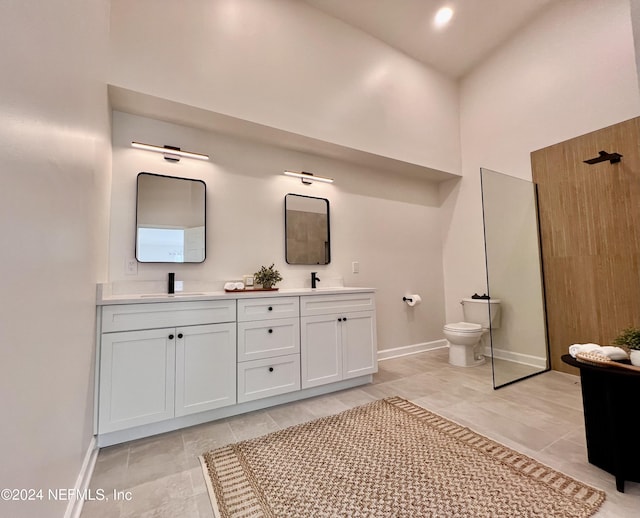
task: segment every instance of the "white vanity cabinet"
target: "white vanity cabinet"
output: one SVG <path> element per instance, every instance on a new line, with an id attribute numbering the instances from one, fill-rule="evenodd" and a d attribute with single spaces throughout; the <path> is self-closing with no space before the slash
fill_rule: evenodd
<path id="1" fill-rule="evenodd" d="M 101 316 L 101 342 L 100 353 L 98 433 L 102 434 L 148 424 L 236 403 L 236 348 L 235 301 L 219 301 L 179 302 L 103 306 Z"/>
<path id="2" fill-rule="evenodd" d="M 300 297 L 301 317 L 301 385 L 303 389 L 370 374 L 377 372 L 377 356 L 375 312 L 375 303 L 373 293 L 355 293 L 342 295 L 324 295 L 304 296 Z"/>
<path id="3" fill-rule="evenodd" d="M 377 369 L 374 290 L 367 288 L 337 288 L 322 290 L 301 289 L 276 292 L 195 294 L 176 297 L 149 295 L 99 298 L 97 317 L 98 339 L 95 430 L 101 447 L 198 424 L 284 403 L 358 386 L 372 381 L 372 375 Z"/>
<path id="4" fill-rule="evenodd" d="M 238 358 L 237 373 L 238 389 L 237 394 L 239 403 L 246 402 L 299 390 L 300 386 L 300 337 L 299 314 L 299 297 L 270 297 L 255 299 L 238 299 Z"/>

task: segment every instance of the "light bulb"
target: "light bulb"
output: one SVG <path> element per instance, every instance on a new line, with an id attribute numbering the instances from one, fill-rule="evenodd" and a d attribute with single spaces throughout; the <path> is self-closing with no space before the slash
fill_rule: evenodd
<path id="1" fill-rule="evenodd" d="M 437 27 L 442 27 L 446 25 L 451 19 L 453 15 L 453 10 L 449 7 L 443 7 L 439 9 L 434 18 L 434 22 Z"/>

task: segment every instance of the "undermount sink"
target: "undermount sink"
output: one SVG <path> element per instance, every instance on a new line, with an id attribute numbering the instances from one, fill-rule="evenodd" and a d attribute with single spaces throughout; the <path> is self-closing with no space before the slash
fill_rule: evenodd
<path id="1" fill-rule="evenodd" d="M 148 294 L 140 295 L 141 298 L 176 298 L 194 296 L 200 296 L 205 295 L 205 293 L 199 292 L 185 292 L 187 293 L 165 294 Z"/>
<path id="2" fill-rule="evenodd" d="M 319 286 L 315 288 L 301 288 L 297 291 L 302 291 L 312 293 L 316 292 L 329 291 L 339 291 L 344 290 L 350 288 L 342 287 L 333 287 L 327 286 L 321 287 Z"/>

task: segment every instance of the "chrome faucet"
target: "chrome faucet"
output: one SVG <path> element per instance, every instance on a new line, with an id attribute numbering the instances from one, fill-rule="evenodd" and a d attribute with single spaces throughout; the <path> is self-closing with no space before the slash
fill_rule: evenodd
<path id="1" fill-rule="evenodd" d="M 317 272 L 311 272 L 311 288 L 316 288 L 316 283 L 319 282 L 320 282 L 320 278 L 317 277 Z"/>

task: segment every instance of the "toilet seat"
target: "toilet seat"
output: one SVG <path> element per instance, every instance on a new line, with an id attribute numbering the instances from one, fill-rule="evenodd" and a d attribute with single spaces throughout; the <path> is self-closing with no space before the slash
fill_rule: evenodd
<path id="1" fill-rule="evenodd" d="M 482 326 L 479 324 L 464 322 L 458 322 L 444 325 L 444 330 L 462 334 L 467 333 L 476 333 L 482 330 Z"/>

